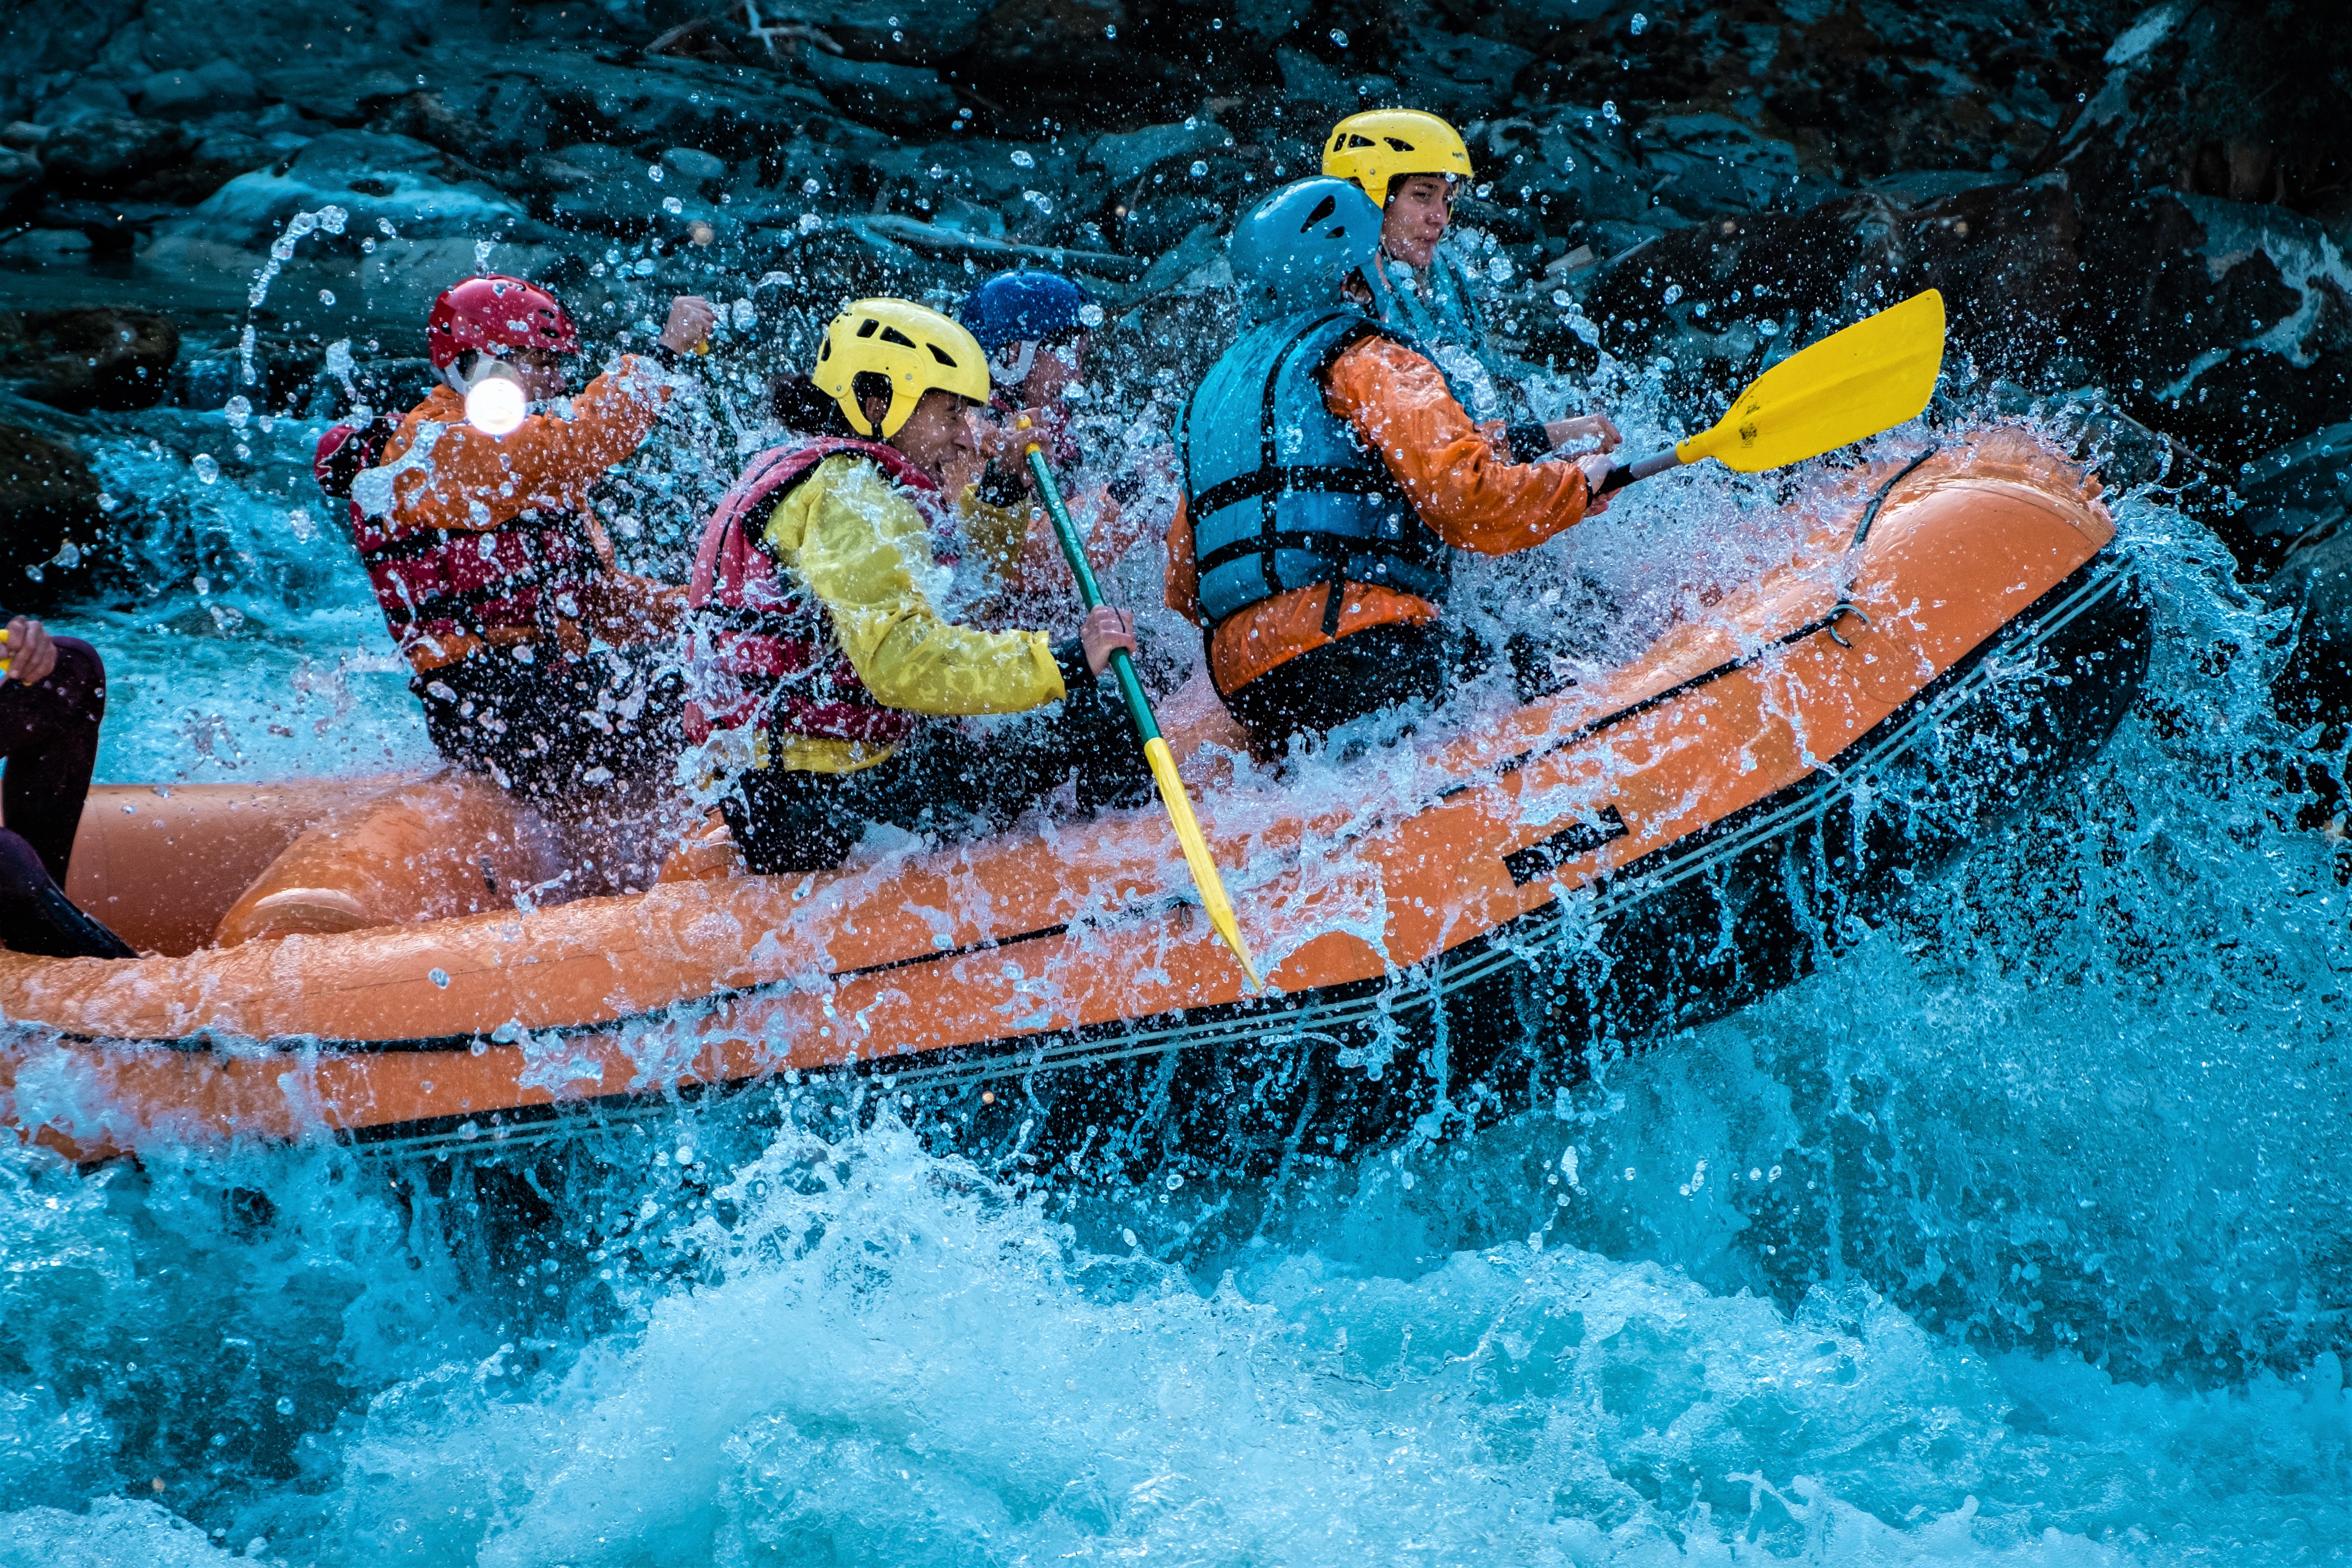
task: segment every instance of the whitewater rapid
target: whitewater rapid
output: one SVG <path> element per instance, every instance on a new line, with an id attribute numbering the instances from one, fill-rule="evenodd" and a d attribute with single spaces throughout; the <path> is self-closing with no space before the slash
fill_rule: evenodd
<path id="1" fill-rule="evenodd" d="M 2160 627 L 2145 697 L 2105 751 L 1827 971 L 1496 1128 L 1401 1143 L 1273 1182 L 1072 1190 L 926 1148 L 890 1117 L 824 1138 L 716 1104 L 596 1134 L 549 1166 L 371 1158 L 330 1144 L 173 1157 L 79 1173 L 35 1149 L 0 1152 L 0 1563 L 2269 1563 L 2352 1559 L 2352 1404 L 2343 1389 L 2352 1286 L 2345 898 L 2336 845 L 2295 827 L 2265 687 L 2288 628 L 2231 584 L 2223 552 L 2153 491 L 2115 499 Z M 431 760 L 401 671 L 332 516 L 302 471 L 318 425 L 282 419 L 247 433 L 254 460 L 207 479 L 180 447 L 125 437 L 96 452 L 154 591 L 84 604 L 54 624 L 99 642 L 113 670 L 100 777 L 134 782 L 392 772 Z M 1709 482 L 1636 495 L 1524 580 L 1568 582 L 1639 640 L 1784 542 L 1769 484 Z M 1310 766 L 1299 787 L 1339 790 L 1344 771 Z M 1485 614 L 1526 584 L 1497 568 Z"/>

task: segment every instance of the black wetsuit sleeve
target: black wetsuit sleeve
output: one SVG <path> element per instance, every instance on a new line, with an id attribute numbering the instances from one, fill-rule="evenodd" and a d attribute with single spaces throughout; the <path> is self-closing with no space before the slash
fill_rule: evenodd
<path id="1" fill-rule="evenodd" d="M 1549 456 L 1553 448 L 1540 422 L 1528 421 L 1510 424 L 1506 428 L 1506 438 L 1513 459 L 1519 464 L 1534 463 Z"/>
<path id="2" fill-rule="evenodd" d="M 1070 637 L 1052 645 L 1051 651 L 1067 691 L 1074 693 L 1093 689 L 1097 679 L 1086 659 L 1081 637 Z"/>

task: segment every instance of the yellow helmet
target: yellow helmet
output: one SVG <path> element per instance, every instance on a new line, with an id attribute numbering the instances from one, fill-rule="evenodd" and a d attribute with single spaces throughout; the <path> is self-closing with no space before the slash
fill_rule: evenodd
<path id="1" fill-rule="evenodd" d="M 884 298 L 856 300 L 829 325 L 812 378 L 817 389 L 834 397 L 855 431 L 887 440 L 903 427 L 927 390 L 942 389 L 984 405 L 991 396 L 987 361 L 975 338 L 963 327 L 940 312 L 904 300 Z M 869 422 L 854 391 L 856 376 L 866 372 L 885 374 L 891 384 L 891 403 L 877 432 Z"/>
<path id="2" fill-rule="evenodd" d="M 1356 182 L 1378 206 L 1384 208 L 1392 179 L 1415 174 L 1444 175 L 1465 182 L 1473 176 L 1469 155 L 1461 135 L 1444 120 L 1424 111 L 1406 110 L 1375 110 L 1358 113 L 1340 121 L 1326 142 L 1322 164 L 1323 174 Z"/>

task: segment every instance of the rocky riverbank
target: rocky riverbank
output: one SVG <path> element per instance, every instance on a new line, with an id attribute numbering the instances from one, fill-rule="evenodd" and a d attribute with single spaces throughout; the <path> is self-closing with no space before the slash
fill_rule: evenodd
<path id="1" fill-rule="evenodd" d="M 1706 8 L 1647 0 L 1336 5 L 1316 0 L 1044 0 L 700 5 L 698 0 L 399 0 L 353 12 L 157 0 L 25 0 L 9 16 L 0 139 L 0 596 L 21 603 L 90 592 L 133 497 L 103 497 L 76 447 L 126 432 L 289 496 L 301 478 L 244 425 L 410 398 L 423 383 L 422 318 L 435 290 L 483 263 L 550 281 L 608 343 L 643 339 L 658 299 L 689 288 L 730 304 L 714 383 L 749 398 L 845 296 L 886 290 L 950 301 L 979 274 L 1026 258 L 1076 273 L 1109 305 L 1110 401 L 1150 424 L 1231 331 L 1220 247 L 1234 211 L 1316 163 L 1315 136 L 1351 108 L 1403 100 L 1461 123 L 1480 169 L 1459 236 L 1518 355 L 1575 373 L 1646 363 L 1698 415 L 1781 348 L 1923 285 L 1946 291 L 1956 329 L 1950 411 L 2072 407 L 2116 479 L 2168 486 L 2263 592 L 2309 609 L 2280 700 L 2296 725 L 2352 718 L 2344 451 L 2352 442 L 2352 139 L 2341 118 L 2352 54 L 2326 7 L 1990 0 L 1945 8 L 1810 0 Z M 189 417 L 230 410 L 234 447 Z"/>

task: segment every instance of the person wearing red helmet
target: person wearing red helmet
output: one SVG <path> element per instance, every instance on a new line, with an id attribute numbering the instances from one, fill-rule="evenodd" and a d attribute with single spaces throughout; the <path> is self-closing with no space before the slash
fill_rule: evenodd
<path id="1" fill-rule="evenodd" d="M 445 382 L 400 420 L 376 452 L 367 436 L 340 426 L 320 443 L 320 482 L 352 500 L 352 535 L 425 713 L 428 731 L 444 756 L 520 794 L 591 816 L 599 790 L 645 782 L 662 768 L 670 725 L 657 714 L 649 646 L 665 639 L 684 605 L 683 590 L 616 570 L 611 542 L 586 503 L 590 488 L 646 438 L 672 391 L 666 369 L 706 340 L 717 316 L 699 296 L 674 299 L 654 360 L 628 354 L 557 407 L 569 387 L 563 360 L 583 351 L 578 329 L 552 293 L 520 279 L 493 274 L 464 280 L 437 298 L 426 326 L 430 358 Z"/>

